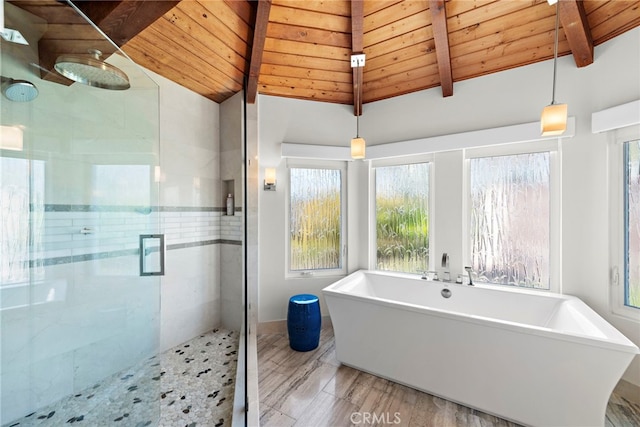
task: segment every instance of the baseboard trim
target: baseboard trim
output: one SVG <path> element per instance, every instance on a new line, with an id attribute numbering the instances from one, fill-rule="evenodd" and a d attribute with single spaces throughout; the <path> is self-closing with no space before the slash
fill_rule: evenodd
<path id="1" fill-rule="evenodd" d="M 257 328 L 257 334 L 287 334 L 287 320 L 275 320 L 277 321 L 262 322 L 258 323 Z M 328 316 L 322 316 L 322 329 L 331 328 L 332 326 L 331 318 Z"/>

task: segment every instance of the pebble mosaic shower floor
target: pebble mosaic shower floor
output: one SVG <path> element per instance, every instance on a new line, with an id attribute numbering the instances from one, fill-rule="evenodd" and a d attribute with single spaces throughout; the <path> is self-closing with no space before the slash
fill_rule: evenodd
<path id="1" fill-rule="evenodd" d="M 238 333 L 221 329 L 216 329 L 142 362 L 138 365 L 106 379 L 90 388 L 5 425 L 5 427 L 86 425 L 92 427 L 105 426 L 141 427 L 150 426 L 173 427 L 214 427 L 231 426 L 235 377 L 237 361 Z"/>

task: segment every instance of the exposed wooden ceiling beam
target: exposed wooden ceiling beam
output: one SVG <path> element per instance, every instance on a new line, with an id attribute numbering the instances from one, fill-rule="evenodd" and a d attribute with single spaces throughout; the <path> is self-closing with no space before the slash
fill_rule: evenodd
<path id="1" fill-rule="evenodd" d="M 559 0 L 559 15 L 561 23 L 577 67 L 583 67 L 591 64 L 594 60 L 594 48 L 593 41 L 583 2 L 575 0 Z"/>
<path id="2" fill-rule="evenodd" d="M 255 22 L 249 67 L 249 74 L 247 84 L 247 102 L 251 104 L 255 103 L 258 90 L 258 82 L 265 43 L 271 5 L 272 0 L 259 0 L 258 3 Z"/>
<path id="3" fill-rule="evenodd" d="M 444 0 L 429 0 L 429 7 L 431 16 L 437 62 L 440 78 L 443 97 L 447 97 L 453 95 L 453 83 L 448 34 L 446 13 Z"/>
<path id="4" fill-rule="evenodd" d="M 123 46 L 127 42 L 158 19 L 178 4 L 180 0 L 147 1 L 141 0 L 122 0 L 120 1 L 79 1 L 75 2 L 76 6 L 112 40 L 119 46 Z"/>
<path id="5" fill-rule="evenodd" d="M 47 30 L 38 42 L 39 62 L 38 66 L 41 76 L 45 80 L 67 85 L 73 82 L 52 70 L 58 55 L 67 54 L 88 54 L 89 49 L 99 49 L 106 58 L 116 50 L 112 43 L 108 42 L 80 17 L 73 30 L 68 33 L 74 36 L 61 38 L 55 28 L 74 22 L 69 16 L 77 17 L 77 13 L 69 7 L 66 3 L 41 1 L 42 8 L 35 11 L 50 24 L 50 30 Z M 123 45 L 142 31 L 175 6 L 181 0 L 152 1 L 130 0 L 120 1 L 77 1 L 73 3 L 112 40 L 119 46 Z"/>
<path id="6" fill-rule="evenodd" d="M 361 54 L 363 51 L 363 35 L 364 9 L 363 0 L 351 0 L 351 24 L 352 46 L 352 54 Z M 362 86 L 363 78 L 363 67 L 352 67 L 353 81 L 353 89 L 354 111 L 354 115 L 359 116 L 362 114 L 362 106 L 363 90 Z"/>

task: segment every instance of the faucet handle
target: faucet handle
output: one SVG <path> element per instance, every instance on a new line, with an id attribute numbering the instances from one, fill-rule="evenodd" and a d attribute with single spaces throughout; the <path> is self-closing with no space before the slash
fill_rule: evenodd
<path id="1" fill-rule="evenodd" d="M 469 279 L 469 281 L 468 285 L 470 286 L 474 286 L 472 279 L 472 267 L 470 266 L 465 266 L 464 268 L 468 273 Z"/>

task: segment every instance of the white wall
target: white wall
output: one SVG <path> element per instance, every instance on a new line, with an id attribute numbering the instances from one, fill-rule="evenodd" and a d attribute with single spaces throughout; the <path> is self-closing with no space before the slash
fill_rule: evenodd
<path id="1" fill-rule="evenodd" d="M 640 29 L 636 28 L 596 48 L 594 64 L 578 69 L 570 56 L 559 58 L 556 99 L 569 104 L 569 115 L 576 117 L 576 136 L 563 142 L 561 159 L 562 177 L 562 288 L 565 293 L 578 296 L 636 343 L 640 345 L 640 325 L 611 313 L 608 290 L 609 259 L 608 154 L 608 135 L 591 134 L 591 113 L 640 98 Z M 528 66 L 454 84 L 454 96 L 443 98 L 438 88 L 365 105 L 360 122 L 360 132 L 370 145 L 538 121 L 543 107 L 551 101 L 552 61 Z M 287 142 L 346 146 L 356 130 L 352 107 L 306 101 L 259 96 L 259 150 L 261 181 L 264 167 L 277 167 L 278 182 L 286 182 L 285 162 L 280 158 L 280 143 Z M 285 225 L 284 221 L 285 195 L 284 186 L 280 185 L 277 192 L 260 192 L 259 233 L 260 251 L 259 322 L 285 319 L 288 297 L 294 293 L 311 292 L 320 295 L 321 289 L 336 278 L 284 279 Z M 445 252 L 462 253 L 457 230 L 436 231 L 434 254 Z M 453 198 L 445 213 L 435 211 L 436 219 L 446 214 L 448 224 L 463 224 L 459 199 Z M 624 378 L 640 385 L 640 361 L 637 357 Z M 461 155 L 454 153 L 440 153 L 439 159 L 461 170 Z M 366 185 L 361 179 L 350 183 L 350 191 L 367 192 Z M 366 247 L 366 228 L 357 224 L 360 248 Z M 366 268 L 366 256 L 350 251 L 351 260 L 357 255 L 357 267 Z M 436 182 L 436 191 L 446 191 L 447 183 Z M 362 223 L 367 216 L 358 215 Z M 327 314 L 326 306 L 322 304 L 323 313 Z"/>

